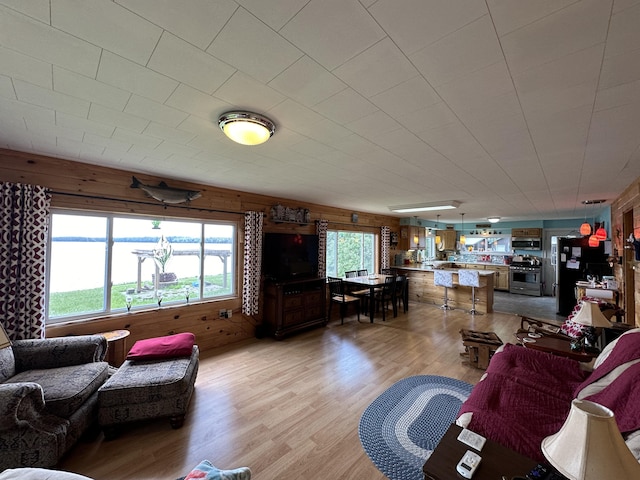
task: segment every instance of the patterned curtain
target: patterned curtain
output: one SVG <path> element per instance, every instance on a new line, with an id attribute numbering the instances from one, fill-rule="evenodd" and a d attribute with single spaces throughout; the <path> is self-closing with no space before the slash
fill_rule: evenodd
<path id="1" fill-rule="evenodd" d="M 319 236 L 318 271 L 318 277 L 322 278 L 326 277 L 326 245 L 328 225 L 328 220 L 318 220 L 316 223 L 316 232 Z"/>
<path id="2" fill-rule="evenodd" d="M 390 227 L 386 226 L 382 226 L 381 229 L 380 259 L 380 268 L 382 269 L 389 268 L 390 262 L 389 256 L 390 252 Z"/>
<path id="3" fill-rule="evenodd" d="M 258 315 L 259 307 L 260 281 L 262 254 L 262 244 L 263 216 L 262 212 L 247 211 L 245 215 L 244 260 L 243 288 L 242 305 L 242 313 L 248 315 Z"/>
<path id="4" fill-rule="evenodd" d="M 43 338 L 45 333 L 45 316 L 46 252 L 49 221 L 50 195 L 44 187 L 4 182 L 0 182 L 0 317 L 11 340 Z"/>

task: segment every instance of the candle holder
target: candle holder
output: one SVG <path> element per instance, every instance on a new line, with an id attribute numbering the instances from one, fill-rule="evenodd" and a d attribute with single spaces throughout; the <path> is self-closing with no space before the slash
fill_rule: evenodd
<path id="1" fill-rule="evenodd" d="M 186 302 L 188 305 L 189 301 L 190 295 L 191 292 L 189 287 L 186 287 L 185 290 L 185 296 Z"/>
<path id="2" fill-rule="evenodd" d="M 162 304 L 163 297 L 162 293 L 158 292 L 157 297 L 157 303 L 159 308 L 161 308 L 161 302 Z"/>
<path id="3" fill-rule="evenodd" d="M 133 300 L 131 296 L 127 296 L 125 300 L 126 304 L 127 312 L 130 312 L 132 304 L 132 300 Z"/>

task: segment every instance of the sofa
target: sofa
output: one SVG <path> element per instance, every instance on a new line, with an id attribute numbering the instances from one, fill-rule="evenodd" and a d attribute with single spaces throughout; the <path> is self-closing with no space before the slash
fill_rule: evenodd
<path id="1" fill-rule="evenodd" d="M 544 438 L 559 431 L 568 415 L 572 400 L 576 398 L 593 401 L 609 408 L 614 412 L 619 429 L 634 456 L 640 460 L 640 329 L 632 329 L 623 334 L 604 348 L 590 368 L 574 360 L 512 344 L 506 344 L 498 349 L 493 356 L 485 373 L 461 407 L 456 423 L 537 461 L 545 461 L 541 449 L 541 443 Z"/>
<path id="2" fill-rule="evenodd" d="M 101 334 L 71 337 L 14 341 L 12 345 L 0 350 L 0 470 L 18 467 L 52 467 L 68 451 L 87 430 L 97 425 L 98 403 L 98 389 L 108 378 L 109 366 L 104 360 L 107 348 L 107 341 Z"/>

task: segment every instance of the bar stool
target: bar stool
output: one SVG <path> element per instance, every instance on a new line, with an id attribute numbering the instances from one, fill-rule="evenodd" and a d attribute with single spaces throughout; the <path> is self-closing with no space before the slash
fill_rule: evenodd
<path id="1" fill-rule="evenodd" d="M 476 298 L 475 300 L 475 288 L 480 286 L 480 278 L 478 270 L 464 269 L 458 270 L 458 284 L 462 286 L 472 287 L 472 309 L 468 312 L 474 315 L 476 314 L 480 315 L 483 314 L 475 309 Z"/>
<path id="2" fill-rule="evenodd" d="M 439 270 L 435 269 L 434 272 L 434 285 L 444 287 L 444 304 L 439 308 L 446 310 L 453 309 L 448 304 L 448 288 L 453 288 L 453 271 Z"/>

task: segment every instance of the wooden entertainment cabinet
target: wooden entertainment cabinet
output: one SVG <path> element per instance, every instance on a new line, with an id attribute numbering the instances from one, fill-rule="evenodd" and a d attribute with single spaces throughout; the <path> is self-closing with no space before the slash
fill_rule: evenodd
<path id="1" fill-rule="evenodd" d="M 326 324 L 326 281 L 323 277 L 306 279 L 277 282 L 278 281 L 265 281 L 264 288 L 264 314 L 263 321 L 266 333 L 278 339 L 297 331 L 315 326 Z"/>

